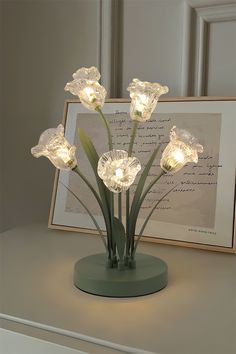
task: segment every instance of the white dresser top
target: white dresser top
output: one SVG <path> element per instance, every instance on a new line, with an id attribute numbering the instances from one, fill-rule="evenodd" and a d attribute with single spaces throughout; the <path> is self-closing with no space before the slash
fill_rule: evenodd
<path id="1" fill-rule="evenodd" d="M 0 310 L 2 314 L 1 327 L 57 343 L 93 354 L 142 353 L 146 351 L 161 354 L 236 354 L 236 255 L 147 243 L 142 243 L 140 249 L 144 253 L 158 256 L 167 262 L 169 267 L 169 282 L 168 287 L 156 294 L 136 298 L 117 299 L 98 297 L 84 293 L 73 286 L 73 264 L 80 258 L 103 250 L 102 242 L 98 236 L 85 235 L 69 232 L 48 230 L 45 224 L 38 224 L 17 228 L 0 234 L 0 268 L 1 272 L 0 283 L 1 295 Z"/>

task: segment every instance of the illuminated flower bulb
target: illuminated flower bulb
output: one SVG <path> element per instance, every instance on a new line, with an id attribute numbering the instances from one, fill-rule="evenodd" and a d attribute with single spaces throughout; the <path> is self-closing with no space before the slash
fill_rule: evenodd
<path id="1" fill-rule="evenodd" d="M 198 153 L 203 153 L 203 146 L 199 144 L 196 138 L 187 131 L 182 129 L 179 129 L 174 125 L 170 132 L 170 143 L 168 144 L 163 152 L 162 157 L 160 163 L 161 168 L 166 172 L 170 172 L 174 173 L 180 170 L 186 163 L 191 162 L 198 163 Z"/>
<path id="2" fill-rule="evenodd" d="M 99 177 L 101 178 L 109 190 L 115 193 L 119 193 L 123 191 L 128 190 L 134 181 L 138 172 L 140 171 L 141 165 L 138 159 L 134 157 L 128 157 L 128 152 L 121 150 L 112 150 L 102 155 L 99 160 L 97 169 Z"/>
<path id="3" fill-rule="evenodd" d="M 74 80 L 66 84 L 65 89 L 66 91 L 70 91 L 72 94 L 76 95 L 80 98 L 81 102 L 84 106 L 90 110 L 94 110 L 99 107 L 100 109 L 104 104 L 105 98 L 107 93 L 104 87 L 97 82 L 100 78 L 100 74 L 95 66 L 90 68 L 81 68 L 76 71 L 73 75 Z"/>
<path id="4" fill-rule="evenodd" d="M 128 88 L 127 89 L 130 93 L 131 101 L 130 110 L 130 114 L 132 119 L 137 121 L 142 122 L 149 120 L 157 104 L 159 97 L 163 94 L 168 93 L 169 90 L 167 86 L 162 86 L 158 83 L 143 82 L 137 79 L 133 79 Z"/>
<path id="5" fill-rule="evenodd" d="M 41 134 L 38 145 L 37 145 L 31 149 L 32 155 L 37 158 L 43 156 L 47 157 L 53 164 L 57 168 L 63 170 L 71 170 L 77 166 L 77 161 L 75 155 L 76 147 L 70 145 L 64 136 L 64 128 L 61 124 L 56 128 L 48 129 Z"/>

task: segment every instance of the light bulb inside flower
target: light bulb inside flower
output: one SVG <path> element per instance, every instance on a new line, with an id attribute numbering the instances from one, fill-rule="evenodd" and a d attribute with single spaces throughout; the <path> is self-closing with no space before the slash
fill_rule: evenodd
<path id="1" fill-rule="evenodd" d="M 163 94 L 168 92 L 168 86 L 162 86 L 157 83 L 143 82 L 137 79 L 133 79 L 129 86 L 127 90 L 130 92 L 131 102 L 130 111 L 131 119 L 142 122 L 149 120 L 157 104 L 159 97 Z"/>
<path id="2" fill-rule="evenodd" d="M 203 151 L 202 145 L 198 144 L 197 139 L 193 136 L 187 131 L 182 129 L 179 129 L 174 126 L 171 130 L 170 135 L 170 143 L 168 144 L 163 152 L 161 160 L 160 165 L 164 172 L 171 172 L 173 173 L 179 171 L 185 164 L 189 162 L 193 162 L 198 163 L 198 153 Z"/>
<path id="3" fill-rule="evenodd" d="M 101 91 L 106 90 L 97 82 L 95 82 L 90 80 L 86 80 L 86 82 L 84 82 L 84 87 L 80 90 L 78 94 L 82 104 L 89 109 L 95 110 L 98 107 L 102 107 L 104 103 L 105 95 L 105 94 L 100 95 Z"/>
<path id="4" fill-rule="evenodd" d="M 87 96 L 88 101 L 92 102 L 91 103 L 95 101 L 96 99 L 95 92 L 93 88 L 89 86 L 87 88 L 86 86 L 84 90 L 82 90 L 81 95 L 84 94 L 82 95 Z"/>
<path id="5" fill-rule="evenodd" d="M 137 98 L 137 103 L 136 107 L 138 111 L 139 109 L 141 112 L 144 108 L 148 101 L 148 99 L 147 95 L 143 94 L 140 94 Z"/>
<path id="6" fill-rule="evenodd" d="M 148 104 L 148 99 L 149 99 L 145 94 L 141 94 L 137 96 L 136 101 L 135 107 L 136 111 L 135 114 L 139 116 L 142 116 L 143 113 L 147 104 Z"/>
<path id="7" fill-rule="evenodd" d="M 184 153 L 180 150 L 175 150 L 173 153 L 173 161 L 176 161 L 178 163 L 183 163 L 184 161 Z"/>
<path id="8" fill-rule="evenodd" d="M 124 175 L 124 173 L 122 169 L 121 168 L 117 168 L 115 171 L 116 178 L 117 177 L 122 178 Z"/>
<path id="9" fill-rule="evenodd" d="M 71 154 L 70 149 L 69 151 L 66 145 L 65 148 L 58 149 L 56 152 L 56 154 L 57 158 L 62 160 L 66 166 L 70 166 L 72 165 L 74 161 L 71 157 Z"/>
<path id="10" fill-rule="evenodd" d="M 87 95 L 90 96 L 94 93 L 94 90 L 90 87 L 86 87 L 84 90 Z"/>
<path id="11" fill-rule="evenodd" d="M 74 80 L 66 84 L 65 89 L 66 91 L 70 91 L 72 94 L 76 95 L 80 98 L 81 102 L 84 106 L 90 110 L 95 110 L 99 107 L 100 109 L 104 104 L 106 95 L 106 91 L 104 87 L 97 82 L 100 78 L 100 74 L 95 66 L 90 68 L 81 68 L 74 73 L 73 76 Z"/>
<path id="12" fill-rule="evenodd" d="M 77 166 L 77 161 L 75 155 L 76 147 L 69 144 L 69 142 L 65 139 L 64 134 L 64 128 L 61 124 L 56 128 L 48 129 L 41 134 L 38 145 L 37 145 L 31 149 L 33 156 L 37 158 L 41 156 L 47 157 L 53 164 L 57 168 L 63 170 L 71 170 Z"/>
<path id="13" fill-rule="evenodd" d="M 163 168 L 166 172 L 171 171 L 175 171 L 175 172 L 184 166 L 185 162 L 185 156 L 184 152 L 177 148 L 176 151 L 174 146 L 174 148 L 171 152 L 170 150 L 169 153 L 167 157 L 166 156 L 165 164 L 163 164 Z"/>
<path id="14" fill-rule="evenodd" d="M 104 154 L 99 158 L 97 170 L 99 176 L 103 181 L 107 188 L 114 193 L 119 193 L 128 190 L 134 181 L 138 172 L 140 171 L 141 165 L 138 159 L 134 157 L 129 157 L 127 152 L 122 150 L 112 150 Z"/>

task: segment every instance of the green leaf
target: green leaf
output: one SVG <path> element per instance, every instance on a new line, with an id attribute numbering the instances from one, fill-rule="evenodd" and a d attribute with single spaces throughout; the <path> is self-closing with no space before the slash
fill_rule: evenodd
<path id="1" fill-rule="evenodd" d="M 108 142 L 109 150 L 112 150 L 113 148 L 112 138 L 112 134 L 110 128 L 110 126 L 102 111 L 100 107 L 97 107 L 96 110 L 99 114 L 106 128 L 108 137 Z"/>
<path id="2" fill-rule="evenodd" d="M 83 207 L 85 209 L 92 220 L 99 234 L 102 239 L 104 245 L 106 249 L 107 252 L 108 250 L 107 245 L 103 234 L 101 229 L 94 216 L 93 215 L 82 200 L 68 187 L 63 183 L 64 182 L 59 181 L 74 197 Z"/>
<path id="3" fill-rule="evenodd" d="M 99 158 L 99 157 L 93 144 L 90 139 L 84 131 L 80 128 L 78 130 L 78 134 L 82 145 L 85 152 L 89 160 L 94 171 L 97 172 L 97 165 Z"/>
<path id="4" fill-rule="evenodd" d="M 113 222 L 113 236 L 117 246 L 117 250 L 119 255 L 119 259 L 122 260 L 123 260 L 124 255 L 126 238 L 125 235 L 125 229 L 122 223 L 118 218 L 114 217 Z"/>
<path id="5" fill-rule="evenodd" d="M 108 235 L 108 237 L 111 237 L 111 228 L 109 214 L 109 193 L 105 186 L 100 178 L 97 173 L 97 168 L 99 157 L 94 146 L 92 142 L 85 132 L 80 128 L 78 130 L 78 134 L 82 145 L 86 155 L 94 172 L 96 179 L 102 204 L 103 206 L 105 221 Z"/>
<path id="6" fill-rule="evenodd" d="M 158 146 L 153 152 L 141 175 L 135 192 L 132 203 L 131 208 L 129 220 L 130 224 L 130 233 L 133 233 L 136 221 L 135 220 L 135 214 L 137 214 L 137 206 L 139 205 L 139 201 L 141 197 L 145 183 L 154 160 L 155 159 L 160 147 L 160 145 L 158 145 Z"/>
<path id="7" fill-rule="evenodd" d="M 140 198 L 141 195 L 149 172 L 152 166 L 154 160 L 159 150 L 160 146 L 160 144 L 153 152 L 141 175 L 135 192 L 131 208 L 131 213 Z"/>
<path id="8" fill-rule="evenodd" d="M 167 195 L 171 193 L 171 192 L 179 185 L 177 184 L 167 192 L 159 199 L 151 210 L 146 219 L 140 231 L 138 238 L 137 238 L 133 252 L 133 256 L 135 254 L 138 244 L 143 234 L 145 228 L 151 217 L 153 213 L 157 207 Z"/>
<path id="9" fill-rule="evenodd" d="M 97 168 L 99 157 L 94 146 L 92 142 L 85 132 L 80 128 L 78 130 L 79 137 L 84 150 L 93 170 L 96 178 L 101 198 L 102 198 L 102 196 L 106 198 L 106 203 L 109 203 L 110 194 L 100 178 L 97 173 Z"/>

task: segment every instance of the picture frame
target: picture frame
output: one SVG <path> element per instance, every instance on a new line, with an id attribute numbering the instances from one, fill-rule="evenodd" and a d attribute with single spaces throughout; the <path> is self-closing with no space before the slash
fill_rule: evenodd
<path id="1" fill-rule="evenodd" d="M 236 210 L 235 179 L 236 173 L 235 169 L 236 133 L 236 97 L 171 97 L 160 99 L 151 122 L 142 123 L 154 125 L 158 122 L 169 125 L 181 121 L 181 128 L 195 129 L 204 141 L 199 140 L 204 146 L 205 151 L 199 165 L 187 167 L 190 176 L 194 174 L 193 180 L 188 177 L 186 184 L 190 181 L 197 188 L 176 188 L 174 201 L 166 201 L 168 208 L 156 211 L 161 215 L 162 219 L 158 221 L 158 218 L 151 220 L 151 226 L 140 240 L 151 242 L 230 253 L 236 253 Z M 64 184 L 73 183 L 69 177 L 73 172 L 62 171 L 56 170 L 48 227 L 52 229 L 81 232 L 87 234 L 97 234 L 96 230 L 92 227 L 85 214 L 78 211 L 74 212 L 74 207 L 68 199 L 68 191 L 59 183 L 61 177 Z M 102 124 L 92 116 L 98 113 L 89 111 L 83 107 L 79 100 L 66 100 L 64 109 L 63 122 L 66 137 L 71 143 L 76 140 L 76 124 L 79 119 L 81 124 L 85 124 L 86 131 L 95 141 L 103 128 Z M 129 118 L 129 99 L 108 99 L 103 108 L 104 114 L 109 116 L 115 128 L 119 122 L 119 127 Z M 175 203 L 180 200 L 180 193 L 184 194 L 183 200 L 187 200 L 186 205 L 181 205 L 182 214 L 174 208 Z M 116 129 L 121 130 L 120 139 L 118 148 L 125 146 L 122 136 L 127 127 Z M 158 137 L 164 135 L 163 146 L 167 143 L 167 134 L 160 134 L 161 128 L 159 123 Z M 144 153 L 144 149 L 139 149 L 137 136 L 137 151 Z M 102 224 L 101 217 L 97 215 L 97 221 Z M 198 210 L 195 206 L 194 200 L 200 206 Z M 81 219 L 77 222 L 77 215 L 81 215 Z M 100 136 L 98 144 L 104 139 Z M 182 175 L 176 178 L 181 181 Z M 119 120 L 111 118 L 119 116 Z M 109 151 L 104 147 L 101 151 Z M 143 137 L 142 146 L 144 146 L 145 142 Z M 166 123 L 166 117 L 171 120 Z M 208 136 L 210 140 L 208 145 L 207 140 Z M 172 221 L 168 220 L 169 214 Z M 214 162 L 209 163 L 207 159 Z M 85 197 L 87 192 L 83 191 Z M 188 225 L 189 220 L 193 221 Z"/>

